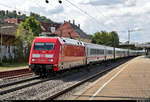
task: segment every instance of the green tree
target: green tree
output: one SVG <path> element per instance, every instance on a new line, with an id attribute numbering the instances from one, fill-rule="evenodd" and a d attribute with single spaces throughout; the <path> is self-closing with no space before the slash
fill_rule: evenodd
<path id="1" fill-rule="evenodd" d="M 94 33 L 93 37 L 92 38 L 92 43 L 106 45 L 108 45 L 109 38 L 109 34 L 105 31 L 100 31 L 102 32 L 98 32 Z"/>
<path id="2" fill-rule="evenodd" d="M 117 32 L 113 31 L 109 33 L 105 31 L 100 31 L 102 32 L 98 32 L 94 33 L 93 37 L 92 38 L 92 43 L 105 45 L 110 46 L 116 45 L 115 46 L 117 47 L 119 44 L 119 38 Z"/>
<path id="3" fill-rule="evenodd" d="M 117 32 L 113 31 L 109 33 L 109 34 L 110 39 L 109 37 L 110 41 L 109 39 L 109 45 L 112 46 L 118 47 L 119 45 L 119 37 Z"/>
<path id="4" fill-rule="evenodd" d="M 45 22 L 52 23 L 53 23 L 53 21 L 49 19 L 44 16 L 41 16 L 38 14 L 32 12 L 31 11 L 30 16 L 33 16 L 36 20 Z"/>
<path id="5" fill-rule="evenodd" d="M 25 19 L 29 16 L 26 16 L 26 14 L 22 14 L 22 13 L 15 10 L 11 11 L 5 10 L 7 11 L 1 10 L 0 11 L 0 18 L 4 19 L 5 18 L 16 18 Z M 50 23 L 54 23 L 52 20 L 44 16 L 42 16 L 38 14 L 32 12 L 31 11 L 30 16 L 33 16 L 36 20 L 45 22 Z"/>
<path id="6" fill-rule="evenodd" d="M 41 27 L 40 23 L 33 17 L 31 16 L 24 21 L 26 22 L 21 22 L 17 30 L 16 34 L 17 44 L 16 44 L 18 47 L 18 51 L 19 49 L 18 53 L 20 53 L 17 55 L 25 55 L 21 57 L 24 57 L 24 59 L 28 60 L 27 54 L 29 57 L 30 48 L 33 40 L 35 36 L 38 36 L 41 32 Z"/>
<path id="7" fill-rule="evenodd" d="M 24 29 L 28 31 L 31 30 L 34 34 L 34 36 L 37 36 L 41 33 L 42 29 L 41 31 L 41 26 L 39 22 L 40 21 L 38 21 L 32 16 L 31 16 L 25 20 L 24 25 Z"/>
<path id="8" fill-rule="evenodd" d="M 5 16 L 5 12 L 6 11 L 2 10 L 0 12 L 0 18 L 4 18 Z"/>

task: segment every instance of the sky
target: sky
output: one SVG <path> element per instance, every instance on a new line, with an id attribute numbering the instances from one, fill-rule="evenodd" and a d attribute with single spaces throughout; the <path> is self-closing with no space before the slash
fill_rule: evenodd
<path id="1" fill-rule="evenodd" d="M 56 22 L 60 22 L 63 23 L 65 19 L 65 21 L 69 21 L 69 19 L 72 23 L 74 19 L 75 20 L 75 24 L 80 24 L 81 29 L 88 34 L 94 34 L 94 33 L 102 30 L 106 30 L 108 32 L 113 31 L 117 31 L 121 42 L 124 42 L 128 40 L 128 30 L 137 30 L 135 31 L 130 33 L 130 42 L 137 42 L 139 43 L 150 42 L 150 0 L 62 0 L 62 4 L 58 4 L 58 0 L 49 0 L 49 4 L 45 3 L 45 0 L 0 0 L 0 10 L 9 10 L 11 11 L 16 10 L 21 12 L 22 13 L 29 15 L 30 12 L 34 12 L 51 19 L 52 20 Z"/>

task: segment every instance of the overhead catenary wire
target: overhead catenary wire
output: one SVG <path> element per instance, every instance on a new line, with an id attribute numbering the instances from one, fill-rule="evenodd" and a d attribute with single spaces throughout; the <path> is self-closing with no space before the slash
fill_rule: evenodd
<path id="1" fill-rule="evenodd" d="M 78 9 L 89 17 L 93 19 L 91 20 L 94 20 L 97 24 L 101 25 L 101 23 L 94 17 L 89 14 L 85 11 L 80 8 L 76 5 L 68 0 L 64 0 L 66 1 Z M 104 28 L 109 29 L 107 26 L 104 26 Z"/>
<path id="2" fill-rule="evenodd" d="M 83 13 L 87 15 L 88 17 L 92 18 L 93 21 L 94 21 L 99 25 L 103 24 L 101 23 L 94 17 L 89 14 L 85 11 L 83 10 L 79 7 L 73 3 L 68 0 L 66 0 L 66 1 L 78 9 Z M 0 4 L 0 5 L 4 6 L 8 8 L 14 8 L 16 10 L 17 9 L 19 11 L 23 12 L 22 11 L 30 14 L 30 13 L 34 11 L 28 12 L 30 11 L 20 10 L 19 10 L 15 7 L 15 8 L 4 4 Z M 107 26 L 103 26 L 104 28 L 109 29 Z M 40 7 L 41 7 L 37 2 L 35 3 Z M 97 28 L 101 28 L 99 27 L 97 26 Z M 92 22 L 91 20 L 88 21 Z"/>
<path id="3" fill-rule="evenodd" d="M 62 4 L 64 5 L 69 8 L 70 8 L 70 5 L 68 5 L 65 3 Z M 88 32 L 88 27 L 86 27 L 85 28 Z M 70 15 L 71 19 L 73 19 L 75 18 L 71 18 L 73 17 L 71 16 Z M 90 19 L 89 22 L 93 23 Z M 81 11 L 80 14 L 83 14 Z M 99 28 L 98 29 L 99 31 Z"/>
<path id="4" fill-rule="evenodd" d="M 88 13 L 81 9 L 77 6 L 71 2 L 67 0 L 66 1 L 68 2 L 72 5 L 77 8 L 83 13 L 87 15 L 89 17 L 93 19 L 91 20 L 95 20 L 95 22 L 99 24 L 100 25 L 101 25 L 98 20 L 97 20 L 92 16 L 88 14 Z M 1 5 L 5 7 L 10 8 L 16 9 L 21 12 L 22 12 L 22 11 L 30 14 L 31 12 L 23 10 L 18 10 L 15 6 L 15 8 L 4 4 L 0 4 Z M 38 5 L 39 7 L 39 4 Z"/>

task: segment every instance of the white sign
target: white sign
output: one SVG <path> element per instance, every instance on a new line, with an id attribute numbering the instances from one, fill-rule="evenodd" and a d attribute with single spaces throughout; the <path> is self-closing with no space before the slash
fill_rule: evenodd
<path id="1" fill-rule="evenodd" d="M 50 29 L 51 33 L 54 33 L 55 31 L 55 27 L 51 27 Z"/>

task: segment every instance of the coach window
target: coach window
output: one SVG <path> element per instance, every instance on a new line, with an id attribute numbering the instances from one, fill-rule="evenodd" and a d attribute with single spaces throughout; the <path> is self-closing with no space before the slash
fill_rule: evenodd
<path id="1" fill-rule="evenodd" d="M 90 49 L 90 55 L 92 55 L 93 51 L 94 50 Z"/>
<path id="2" fill-rule="evenodd" d="M 90 49 L 90 55 L 94 55 L 96 51 L 95 49 Z"/>
<path id="3" fill-rule="evenodd" d="M 102 49 L 100 49 L 100 54 L 104 54 L 104 50 Z"/>
<path id="4" fill-rule="evenodd" d="M 97 54 L 100 54 L 100 49 L 97 49 Z"/>
<path id="5" fill-rule="evenodd" d="M 117 54 L 119 54 L 119 51 L 117 51 Z"/>
<path id="6" fill-rule="evenodd" d="M 112 54 L 112 50 L 108 50 L 108 54 Z"/>
<path id="7" fill-rule="evenodd" d="M 99 54 L 99 49 L 96 49 L 96 54 Z"/>

